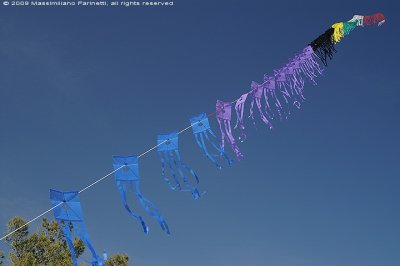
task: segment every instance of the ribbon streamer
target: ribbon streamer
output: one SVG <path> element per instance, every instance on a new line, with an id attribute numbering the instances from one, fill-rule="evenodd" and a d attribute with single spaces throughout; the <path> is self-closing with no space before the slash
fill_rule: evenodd
<path id="1" fill-rule="evenodd" d="M 193 199 L 197 199 L 200 198 L 201 194 L 198 189 L 199 179 L 195 172 L 181 160 L 181 157 L 178 148 L 178 132 L 173 132 L 168 134 L 162 134 L 158 135 L 157 139 L 158 147 L 158 154 L 161 161 L 162 167 L 162 175 L 164 179 L 168 185 L 172 190 L 176 190 L 182 191 L 191 192 Z M 171 183 L 171 179 L 167 175 L 165 169 L 167 165 L 170 174 L 173 178 L 174 184 Z M 184 172 L 185 169 L 193 178 L 193 182 L 190 182 L 187 176 Z M 180 180 L 182 181 L 184 186 L 183 189 Z M 180 179 L 178 177 L 179 174 Z"/>
<path id="2" fill-rule="evenodd" d="M 221 134 L 221 146 L 224 151 L 225 139 L 226 138 L 235 154 L 238 160 L 242 159 L 243 157 L 232 133 L 231 124 L 232 107 L 232 103 L 228 102 L 224 102 L 219 100 L 217 100 L 216 105 L 216 115 L 218 123 L 220 128 Z"/>
<path id="3" fill-rule="evenodd" d="M 215 164 L 218 169 L 222 169 L 222 167 L 217 160 L 217 158 L 221 157 L 225 158 L 229 166 L 234 162 L 228 157 L 221 146 L 216 144 L 214 140 L 216 140 L 216 136 L 211 129 L 207 115 L 204 113 L 200 113 L 202 114 L 191 116 L 190 121 L 194 136 L 197 144 L 203 153 L 209 160 Z M 218 154 L 211 153 L 207 147 L 207 144 L 211 145 L 211 146 Z"/>
<path id="4" fill-rule="evenodd" d="M 113 156 L 113 166 L 115 171 L 116 169 L 115 176 L 116 180 L 118 189 L 123 203 L 125 208 L 132 217 L 138 220 L 141 224 L 145 233 L 148 233 L 149 230 L 141 216 L 132 212 L 127 202 L 127 196 L 128 186 L 135 193 L 141 205 L 146 212 L 158 221 L 163 231 L 164 231 L 168 234 L 170 234 L 169 228 L 161 213 L 158 209 L 156 205 L 143 196 L 140 189 L 140 180 L 138 160 L 138 156 Z"/>

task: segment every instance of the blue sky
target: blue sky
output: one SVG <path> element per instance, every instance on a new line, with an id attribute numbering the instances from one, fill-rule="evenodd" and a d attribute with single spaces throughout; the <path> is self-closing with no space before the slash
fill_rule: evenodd
<path id="1" fill-rule="evenodd" d="M 233 100 L 249 89 L 251 81 L 261 81 L 264 73 L 271 73 L 335 22 L 347 20 L 354 14 L 384 13 L 388 21 L 381 27 L 358 28 L 337 45 L 337 53 L 316 86 L 306 85 L 306 102 L 300 111 L 270 131 L 259 120 L 257 129 L 247 126 L 248 140 L 240 146 L 245 156 L 244 161 L 219 171 L 199 152 L 190 131 L 180 136 L 181 157 L 197 172 L 208 195 L 194 202 L 189 195 L 170 191 L 162 179 L 159 159 L 154 151 L 140 160 L 143 193 L 158 205 L 170 225 L 172 235 L 167 237 L 152 218 L 144 213 L 132 197 L 131 201 L 150 225 L 150 235 L 144 235 L 139 224 L 128 215 L 121 204 L 113 176 L 80 195 L 88 229 L 96 250 L 128 253 L 132 265 L 148 266 L 303 265 L 400 265 L 399 240 L 400 235 L 399 150 L 400 83 L 398 78 L 399 6 L 395 1 L 336 1 L 331 3 L 319 1 L 189 1 L 177 0 L 173 8 L 64 9 L 0 8 L 0 226 L 16 214 L 29 220 L 49 207 L 49 188 L 61 190 L 78 190 L 112 170 L 111 155 L 139 154 L 155 144 L 157 134 L 185 128 L 192 114 L 213 111 L 216 99 Z M 211 120 L 213 129 L 218 132 L 216 121 Z M 3 242 L 0 249 L 8 248 Z"/>

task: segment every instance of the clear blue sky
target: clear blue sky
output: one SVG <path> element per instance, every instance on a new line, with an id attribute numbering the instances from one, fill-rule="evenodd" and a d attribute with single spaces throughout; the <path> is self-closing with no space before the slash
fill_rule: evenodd
<path id="1" fill-rule="evenodd" d="M 202 188 L 209 192 L 201 200 L 193 201 L 189 195 L 170 191 L 162 179 L 159 160 L 154 152 L 141 159 L 142 190 L 162 211 L 170 226 L 172 236 L 165 235 L 156 222 L 139 208 L 135 199 L 131 199 L 150 226 L 150 235 L 144 235 L 139 224 L 128 215 L 121 204 L 113 176 L 81 195 L 88 231 L 96 249 L 100 252 L 105 248 L 109 253 L 127 252 L 132 260 L 130 265 L 159 266 L 305 265 L 309 266 L 400 265 L 399 241 L 400 235 L 400 163 L 399 158 L 400 142 L 399 19 L 400 5 L 395 1 L 274 1 L 199 1 L 177 0 L 173 8 L 66 9 L 0 8 L 0 229 L 14 214 L 30 219 L 49 207 L 49 189 L 77 190 L 112 170 L 111 155 L 138 154 L 155 144 L 157 134 L 184 128 L 192 114 L 213 111 L 216 99 L 233 100 L 248 89 L 252 80 L 261 81 L 264 73 L 271 73 L 334 23 L 350 19 L 353 14 L 385 13 L 388 22 L 381 27 L 358 28 L 336 46 L 338 51 L 316 86 L 306 85 L 307 101 L 301 110 L 271 132 L 259 122 L 257 129 L 248 126 L 248 141 L 241 145 L 246 160 L 219 172 L 199 151 L 190 131 L 180 136 L 181 156 L 200 175 Z M 211 126 L 218 132 L 214 119 Z M 0 243 L 0 249 L 6 249 L 6 244 Z"/>

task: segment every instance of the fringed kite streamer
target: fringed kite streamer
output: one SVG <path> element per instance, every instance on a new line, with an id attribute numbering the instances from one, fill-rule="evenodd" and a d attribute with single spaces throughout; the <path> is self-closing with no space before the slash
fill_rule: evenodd
<path id="1" fill-rule="evenodd" d="M 293 101 L 293 105 L 297 107 L 299 109 L 301 105 L 302 100 L 303 101 L 300 88 L 297 84 L 297 78 L 296 78 L 294 70 L 289 62 L 283 69 L 282 67 L 282 71 L 285 76 L 287 87 L 288 85 L 289 93 Z"/>
<path id="2" fill-rule="evenodd" d="M 132 212 L 127 202 L 127 194 L 128 188 L 131 188 L 133 192 L 135 192 L 138 199 L 141 205 L 146 212 L 158 221 L 163 231 L 164 231 L 168 234 L 170 234 L 169 228 L 161 213 L 158 209 L 157 206 L 143 196 L 140 189 L 140 180 L 138 160 L 138 156 L 113 156 L 113 166 L 115 171 L 115 176 L 119 192 L 123 203 L 125 208 L 131 216 L 138 220 L 141 224 L 145 233 L 148 233 L 148 229 L 149 230 L 141 216 Z"/>
<path id="3" fill-rule="evenodd" d="M 364 16 L 358 15 L 354 15 L 352 19 L 347 22 L 342 22 L 333 24 L 332 27 L 327 30 L 321 35 L 313 41 L 310 44 L 315 53 L 319 58 L 326 67 L 327 65 L 327 59 L 333 59 L 333 54 L 335 51 L 334 44 L 338 43 L 341 39 L 357 26 L 369 26 L 377 24 L 379 27 L 386 21 L 385 17 L 382 13 L 378 13 L 370 15 Z"/>
<path id="4" fill-rule="evenodd" d="M 329 57 L 330 61 L 333 57 L 333 52 L 337 52 L 334 47 L 334 43 L 332 41 L 334 32 L 334 28 L 330 28 L 327 30 L 316 39 L 310 43 L 310 45 L 314 51 L 314 52 L 319 58 L 326 67 L 327 65 L 327 60 Z"/>
<path id="5" fill-rule="evenodd" d="M 254 121 L 254 106 L 256 105 L 259 111 L 261 118 L 265 124 L 272 128 L 271 120 L 279 117 L 279 119 L 286 118 L 290 115 L 292 106 L 296 106 L 299 110 L 302 102 L 306 100 L 304 94 L 305 76 L 316 86 L 315 78 L 323 74 L 323 70 L 317 61 L 320 60 L 326 67 L 328 59 L 332 59 L 333 55 L 336 51 L 334 45 L 341 41 L 342 38 L 347 35 L 358 26 L 379 24 L 378 26 L 385 22 L 384 14 L 379 13 L 368 16 L 362 16 L 356 15 L 350 21 L 335 23 L 327 30 L 313 41 L 283 67 L 274 71 L 273 75 L 264 74 L 264 83 L 260 84 L 253 81 L 251 85 L 251 91 L 242 95 L 236 102 L 235 108 L 237 117 L 235 129 L 239 128 L 241 139 L 245 138 L 244 129 L 244 123 L 243 119 L 245 102 L 249 94 L 251 97 L 250 113 L 249 117 Z M 228 139 L 235 143 L 230 128 L 229 122 L 231 118 L 231 107 L 230 103 L 226 102 L 217 101 L 217 118 L 220 126 L 222 137 L 222 146 L 224 143 L 225 136 L 228 135 Z M 262 95 L 264 95 L 265 106 L 261 101 Z M 236 151 L 236 145 L 232 148 Z"/>
<path id="6" fill-rule="evenodd" d="M 308 46 L 304 49 L 286 64 L 283 68 L 274 71 L 274 77 L 267 74 L 264 75 L 264 81 L 261 85 L 253 81 L 251 85 L 251 93 L 253 100 L 250 110 L 250 116 L 248 117 L 254 118 L 253 113 L 253 106 L 255 102 L 259 106 L 259 110 L 262 120 L 271 127 L 272 123 L 268 119 L 273 119 L 278 117 L 281 121 L 283 117 L 288 118 L 292 105 L 299 109 L 305 100 L 304 92 L 305 78 L 306 76 L 315 86 L 316 84 L 315 78 L 319 75 L 322 75 L 322 69 L 316 60 L 318 57 L 314 52 L 311 46 Z M 262 93 L 263 92 L 265 102 L 264 113 L 262 113 L 262 102 L 259 100 Z"/>
<path id="7" fill-rule="evenodd" d="M 237 117 L 237 121 L 235 127 L 234 126 L 235 130 L 238 126 L 239 127 L 240 133 L 239 139 L 242 143 L 246 138 L 244 123 L 243 119 L 245 102 L 249 93 L 247 93 L 242 95 L 241 96 L 236 102 L 235 107 Z"/>
<path id="8" fill-rule="evenodd" d="M 301 64 L 299 56 L 295 56 L 295 58 L 291 60 L 290 61 L 287 66 L 291 69 L 287 71 L 287 75 L 288 77 L 291 81 L 293 90 L 300 98 L 300 102 L 304 101 L 305 100 L 304 93 L 304 86 L 305 82 L 303 78 L 302 73 Z"/>
<path id="9" fill-rule="evenodd" d="M 343 31 L 345 36 L 351 34 L 349 33 L 357 27 L 357 22 L 343 22 Z"/>
<path id="10" fill-rule="evenodd" d="M 250 116 L 248 116 L 252 118 L 254 124 L 255 124 L 254 117 L 254 113 L 253 109 L 254 107 L 254 103 L 255 103 L 257 107 L 262 121 L 272 130 L 273 126 L 266 116 L 270 117 L 270 114 L 267 113 L 267 108 L 264 108 L 264 112 L 263 110 L 261 100 L 264 93 L 264 87 L 260 84 L 257 83 L 253 81 L 251 84 L 252 89 L 250 93 L 252 97 L 252 99 L 250 109 Z M 265 112 L 266 114 L 263 113 Z"/>
<path id="11" fill-rule="evenodd" d="M 315 85 L 317 84 L 315 80 L 315 79 L 318 75 L 322 75 L 323 70 L 322 69 L 316 60 L 318 57 L 311 46 L 306 46 L 308 47 L 304 48 L 300 54 L 295 56 L 295 58 L 300 66 L 301 74 L 302 72 L 305 76 L 309 78 L 311 82 Z M 301 85 L 304 86 L 304 83 Z"/>
<path id="12" fill-rule="evenodd" d="M 305 83 L 303 78 L 301 74 L 302 73 L 300 63 L 300 62 L 297 56 L 294 60 L 293 58 L 286 66 L 285 72 L 287 80 L 289 80 L 290 84 L 290 89 L 292 96 L 295 100 L 294 105 L 299 109 L 301 105 L 301 103 L 305 100 L 304 91 L 304 85 Z"/>
<path id="13" fill-rule="evenodd" d="M 286 76 L 282 68 L 278 70 L 274 70 L 275 84 L 276 82 L 276 88 L 275 88 L 278 93 L 278 95 L 281 95 L 284 100 L 284 104 L 282 109 L 284 109 L 284 114 L 286 119 L 289 117 L 290 113 L 290 102 L 292 102 L 292 100 L 289 93 L 287 83 Z"/>
<path id="14" fill-rule="evenodd" d="M 205 156 L 211 161 L 215 164 L 218 169 L 222 169 L 222 167 L 217 160 L 218 157 L 223 157 L 227 162 L 229 166 L 234 162 L 228 157 L 221 146 L 216 144 L 215 141 L 217 137 L 211 129 L 207 115 L 205 113 L 201 113 L 201 114 L 190 117 L 190 121 L 191 125 L 196 142 Z M 211 153 L 207 147 L 208 143 L 218 154 Z"/>
<path id="15" fill-rule="evenodd" d="M 334 30 L 332 37 L 333 39 L 334 44 L 338 43 L 344 36 L 344 26 L 343 22 L 339 22 L 332 25 L 332 27 Z"/>
<path id="16" fill-rule="evenodd" d="M 271 119 L 278 118 L 282 121 L 283 109 L 282 104 L 278 97 L 276 93 L 276 85 L 275 78 L 272 76 L 264 75 L 264 80 L 263 84 L 264 90 L 265 108 L 265 112 L 269 117 Z"/>
<path id="17" fill-rule="evenodd" d="M 162 175 L 164 179 L 168 185 L 172 190 L 177 190 L 187 192 L 191 192 L 193 199 L 197 199 L 200 198 L 201 194 L 198 189 L 199 179 L 195 172 L 181 160 L 181 157 L 178 148 L 178 132 L 173 132 L 168 134 L 162 134 L 158 135 L 157 139 L 158 149 L 158 154 L 161 161 L 162 167 Z M 173 183 L 171 182 L 171 178 L 167 175 L 165 169 L 169 169 L 168 170 L 173 179 Z M 189 180 L 187 176 L 184 172 L 184 170 L 192 177 L 192 181 Z"/>
<path id="18" fill-rule="evenodd" d="M 232 107 L 232 103 L 228 102 L 224 102 L 219 100 L 217 100 L 216 107 L 216 117 L 220 128 L 221 134 L 221 146 L 224 151 L 225 139 L 226 138 L 235 154 L 238 160 L 242 159 L 243 157 L 232 133 L 231 124 Z"/>
<path id="19" fill-rule="evenodd" d="M 72 192 L 62 192 L 50 189 L 50 200 L 53 207 L 55 207 L 53 211 L 56 219 L 63 233 L 70 251 L 71 258 L 74 266 L 78 266 L 77 260 L 73 243 L 73 238 L 71 230 L 80 238 L 89 249 L 92 254 L 92 259 L 91 263 L 95 266 L 103 266 L 105 265 L 102 259 L 98 256 L 91 243 L 86 228 L 84 221 L 82 208 L 81 207 L 79 193 L 74 191 Z"/>

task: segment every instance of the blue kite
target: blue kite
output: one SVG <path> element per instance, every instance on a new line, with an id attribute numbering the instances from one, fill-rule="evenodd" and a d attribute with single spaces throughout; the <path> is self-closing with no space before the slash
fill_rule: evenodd
<path id="1" fill-rule="evenodd" d="M 147 213 L 149 214 L 158 221 L 162 229 L 168 234 L 170 234 L 169 228 L 161 213 L 158 209 L 157 206 L 143 196 L 140 190 L 140 180 L 138 160 L 138 156 L 113 156 L 113 165 L 118 189 L 125 208 L 129 213 L 133 217 L 140 221 L 142 225 L 144 232 L 148 234 L 148 229 L 149 230 L 141 216 L 131 211 L 127 202 L 127 194 L 128 186 L 135 192 L 140 203 Z"/>
<path id="2" fill-rule="evenodd" d="M 103 261 L 96 253 L 89 239 L 89 236 L 87 232 L 83 217 L 83 214 L 80 202 L 79 193 L 75 191 L 69 192 L 62 192 L 50 189 L 50 200 L 53 207 L 54 216 L 58 223 L 63 233 L 70 251 L 71 256 L 74 266 L 78 266 L 77 260 L 73 244 L 73 241 L 71 229 L 73 230 L 78 237 L 82 240 L 89 249 L 91 251 L 93 260 L 91 263 L 95 266 L 103 266 L 105 265 Z M 70 226 L 72 223 L 72 228 Z"/>
<path id="3" fill-rule="evenodd" d="M 196 199 L 200 198 L 201 195 L 198 189 L 199 179 L 195 172 L 182 161 L 178 148 L 178 132 L 173 132 L 168 134 L 162 134 L 158 135 L 157 140 L 158 154 L 160 158 L 162 166 L 162 175 L 164 179 L 168 185 L 172 190 L 176 190 L 188 192 L 191 192 L 193 198 Z M 193 181 L 191 183 L 183 170 L 185 170 L 193 177 Z M 169 172 L 173 179 L 173 184 L 170 179 L 167 175 L 165 169 L 167 168 Z M 183 188 L 181 182 L 181 181 L 183 181 Z"/>
<path id="4" fill-rule="evenodd" d="M 227 162 L 229 166 L 234 162 L 228 157 L 221 146 L 216 144 L 212 138 L 217 139 L 216 135 L 214 133 L 211 129 L 208 118 L 206 113 L 200 113 L 202 114 L 192 116 L 190 119 L 191 126 L 197 143 L 201 150 L 203 154 L 215 164 L 218 169 L 222 169 L 222 167 L 215 158 L 224 157 Z M 218 154 L 210 153 L 207 147 L 206 143 L 212 146 Z"/>

